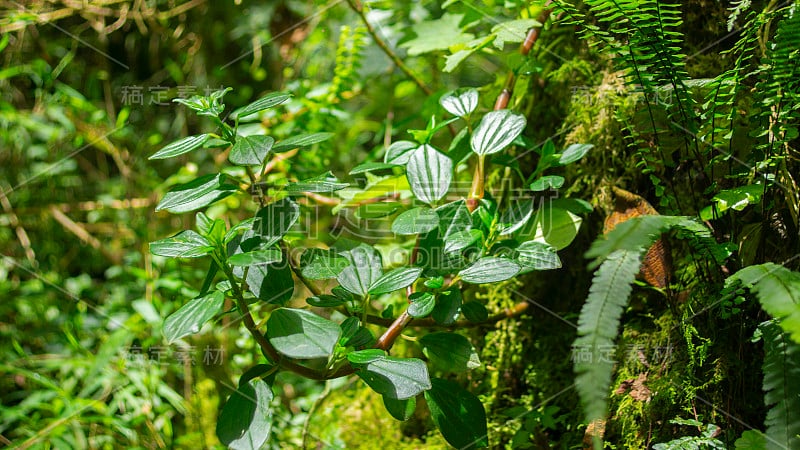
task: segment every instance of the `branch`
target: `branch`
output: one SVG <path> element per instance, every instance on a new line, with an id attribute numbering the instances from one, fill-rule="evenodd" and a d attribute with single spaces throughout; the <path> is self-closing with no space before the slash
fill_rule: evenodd
<path id="1" fill-rule="evenodd" d="M 363 6 L 360 0 L 347 0 L 350 7 L 359 15 L 367 30 L 375 42 L 400 70 L 404 72 L 426 95 L 431 96 L 433 92 L 397 55 L 377 33 L 372 25 L 367 19 Z"/>

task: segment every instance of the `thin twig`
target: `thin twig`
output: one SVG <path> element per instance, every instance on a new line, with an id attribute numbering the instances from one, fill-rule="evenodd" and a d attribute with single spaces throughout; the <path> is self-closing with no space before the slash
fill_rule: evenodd
<path id="1" fill-rule="evenodd" d="M 350 7 L 359 15 L 367 30 L 375 42 L 400 70 L 404 72 L 425 94 L 431 96 L 433 92 L 397 55 L 377 33 L 372 24 L 368 21 L 360 0 L 347 0 Z"/>

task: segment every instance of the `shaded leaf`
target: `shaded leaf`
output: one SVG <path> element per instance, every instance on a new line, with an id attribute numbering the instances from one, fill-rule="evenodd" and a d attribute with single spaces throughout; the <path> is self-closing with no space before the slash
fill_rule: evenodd
<path id="1" fill-rule="evenodd" d="M 272 137 L 261 135 L 254 135 L 252 136 L 239 136 L 232 148 L 228 158 L 232 163 L 240 165 L 262 165 L 271 148 L 275 141 Z"/>
<path id="2" fill-rule="evenodd" d="M 228 399 L 219 415 L 216 428 L 216 433 L 221 443 L 231 449 L 240 450 L 259 450 L 269 438 L 271 431 L 272 410 L 270 404 L 273 398 L 273 394 L 270 385 L 259 379 L 252 379 L 239 384 L 238 388 Z"/>
<path id="3" fill-rule="evenodd" d="M 215 291 L 205 296 L 196 298 L 191 300 L 169 316 L 164 322 L 163 333 L 168 342 L 171 343 L 181 338 L 191 334 L 198 333 L 203 325 L 221 310 L 224 302 L 224 294 L 219 291 Z"/>
<path id="4" fill-rule="evenodd" d="M 480 366 L 480 362 L 478 353 L 466 337 L 455 333 L 445 332 L 435 332 L 424 335 L 419 342 L 423 349 L 424 354 L 438 367 L 443 370 L 457 373 L 471 370 Z"/>
<path id="5" fill-rule="evenodd" d="M 479 399 L 456 383 L 446 380 L 435 378 L 431 381 L 432 387 L 425 394 L 425 398 L 431 413 L 431 417 L 445 439 L 453 446 L 460 449 L 482 447 L 488 446 L 488 436 L 485 409 Z"/>
<path id="6" fill-rule="evenodd" d="M 174 186 L 162 199 L 156 207 L 155 211 L 167 210 L 173 213 L 181 213 L 196 210 L 205 207 L 230 195 L 237 191 L 238 187 L 234 185 L 225 183 L 226 179 L 224 174 L 210 174 L 198 178 L 187 183 Z"/>
<path id="7" fill-rule="evenodd" d="M 299 309 L 279 308 L 272 312 L 267 322 L 267 337 L 272 345 L 281 353 L 292 358 L 305 359 L 326 358 L 331 355 L 340 335 L 341 330 L 338 324 L 323 318 L 309 311 Z"/>
<path id="8" fill-rule="evenodd" d="M 164 159 L 173 157 L 187 153 L 200 147 L 208 140 L 209 136 L 208 134 L 201 134 L 203 135 L 190 136 L 171 143 L 167 145 L 154 154 L 149 157 L 150 160 L 159 159 Z"/>

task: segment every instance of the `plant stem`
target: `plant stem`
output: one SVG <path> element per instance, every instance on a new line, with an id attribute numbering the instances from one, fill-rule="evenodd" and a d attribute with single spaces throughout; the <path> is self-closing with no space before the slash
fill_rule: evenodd
<path id="1" fill-rule="evenodd" d="M 367 30 L 375 42 L 400 70 L 404 72 L 426 95 L 431 96 L 433 92 L 397 55 L 377 33 L 372 24 L 368 21 L 362 4 L 360 0 L 347 0 L 350 7 L 359 15 Z"/>

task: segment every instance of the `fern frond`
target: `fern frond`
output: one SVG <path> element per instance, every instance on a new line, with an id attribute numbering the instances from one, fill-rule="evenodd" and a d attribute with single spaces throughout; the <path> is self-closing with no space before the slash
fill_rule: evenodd
<path id="1" fill-rule="evenodd" d="M 632 290 L 632 285 L 640 268 L 642 256 L 646 249 L 639 248 L 632 250 L 619 249 L 609 254 L 595 274 L 588 298 L 582 309 L 578 326 L 578 337 L 573 345 L 575 361 L 576 387 L 582 400 L 587 420 L 604 418 L 607 405 L 607 391 L 611 381 L 613 362 L 611 355 L 614 350 L 614 340 L 617 335 L 622 312 L 627 304 Z"/>
<path id="2" fill-rule="evenodd" d="M 755 293 L 764 310 L 779 321 L 780 326 L 796 343 L 800 343 L 800 273 L 790 270 L 785 267 L 772 263 L 766 263 L 759 265 L 753 265 L 740 270 L 726 280 L 726 287 L 730 286 L 738 281 Z"/>
<path id="3" fill-rule="evenodd" d="M 628 250 L 647 249 L 664 233 L 673 228 L 679 228 L 696 238 L 705 245 L 716 244 L 712 239 L 710 231 L 702 224 L 689 216 L 671 216 L 650 215 L 635 217 L 617 225 L 615 229 L 602 238 L 595 241 L 585 255 L 588 258 L 595 258 L 594 262 L 590 264 L 590 268 L 595 267 L 605 258 L 614 251 L 620 249 Z"/>
<path id="4" fill-rule="evenodd" d="M 800 448 L 800 404 L 800 344 L 791 340 L 773 321 L 762 323 L 760 328 L 764 342 L 765 356 L 763 364 L 764 379 L 763 386 L 765 393 L 765 404 L 770 407 L 765 421 L 767 449 L 793 449 Z"/>
<path id="5" fill-rule="evenodd" d="M 640 269 L 642 257 L 662 234 L 672 229 L 678 229 L 693 240 L 707 246 L 717 245 L 706 227 L 691 217 L 677 216 L 645 215 L 631 218 L 617 225 L 613 230 L 594 242 L 585 256 L 595 259 L 591 266 L 600 265 L 593 279 L 588 298 L 581 311 L 578 326 L 578 337 L 573 345 L 577 387 L 588 422 L 604 418 L 607 406 L 607 395 L 612 376 L 613 362 L 609 355 L 614 353 L 614 341 L 617 335 L 623 310 L 627 306 L 635 278 Z M 597 440 L 595 448 L 599 445 Z"/>

